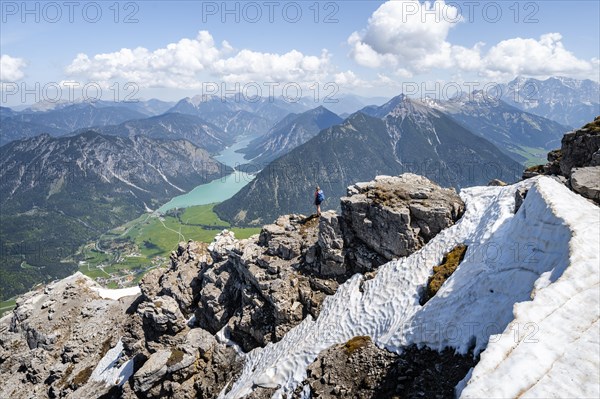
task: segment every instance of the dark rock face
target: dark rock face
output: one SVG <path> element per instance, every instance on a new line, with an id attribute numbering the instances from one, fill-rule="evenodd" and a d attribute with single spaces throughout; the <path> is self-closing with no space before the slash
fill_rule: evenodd
<path id="1" fill-rule="evenodd" d="M 464 378 L 468 372 L 478 361 L 470 355 L 457 355 L 450 349 L 440 352 L 425 348 L 409 347 L 400 355 L 376 347 L 368 337 L 356 337 L 342 345 L 336 345 L 321 353 L 309 367 L 304 385 L 309 385 L 313 398 L 357 398 L 361 399 L 382 398 L 454 398 L 454 388 L 458 382 Z M 295 397 L 299 397 L 302 387 L 298 387 Z"/>
<path id="2" fill-rule="evenodd" d="M 514 213 L 516 214 L 522 205 L 526 197 L 528 190 L 524 188 L 521 188 L 516 190 L 515 195 L 515 208 Z"/>
<path id="3" fill-rule="evenodd" d="M 575 131 L 565 134 L 562 140 L 561 149 L 548 152 L 548 164 L 540 165 L 529 168 L 523 174 L 524 179 L 540 175 L 549 175 L 557 177 L 574 191 L 600 205 L 600 183 L 598 183 L 600 166 L 600 115 L 594 121 Z"/>
<path id="4" fill-rule="evenodd" d="M 562 139 L 560 166 L 561 174 L 567 177 L 569 177 L 573 168 L 588 166 L 600 166 L 600 117 L 597 117 L 593 123 L 587 125 L 581 129 L 567 134 Z"/>

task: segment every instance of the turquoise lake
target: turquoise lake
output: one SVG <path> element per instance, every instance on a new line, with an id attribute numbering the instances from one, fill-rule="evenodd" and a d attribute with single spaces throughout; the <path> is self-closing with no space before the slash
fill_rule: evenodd
<path id="1" fill-rule="evenodd" d="M 233 196 L 246 185 L 253 180 L 256 176 L 236 170 L 231 174 L 196 187 L 188 193 L 175 197 L 158 209 L 158 212 L 163 213 L 171 209 L 182 208 L 198 205 L 202 205 L 225 201 Z M 257 136 L 246 136 L 213 158 L 235 169 L 240 165 L 247 162 L 241 153 L 235 152 L 247 146 L 247 144 Z"/>

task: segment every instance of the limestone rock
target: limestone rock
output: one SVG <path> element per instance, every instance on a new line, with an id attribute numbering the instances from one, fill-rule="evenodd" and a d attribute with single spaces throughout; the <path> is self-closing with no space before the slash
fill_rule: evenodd
<path id="1" fill-rule="evenodd" d="M 24 398 L 87 397 L 86 385 L 95 384 L 95 394 L 100 396 L 108 392 L 110 385 L 88 381 L 92 371 L 109 348 L 115 346 L 124 332 L 124 326 L 129 316 L 126 312 L 136 297 L 126 297 L 118 301 L 100 298 L 94 290 L 100 287 L 81 272 L 67 278 L 55 282 L 24 295 L 17 302 L 17 306 L 13 313 L 0 319 L 0 394 L 0 398 L 20 399 Z"/>
<path id="2" fill-rule="evenodd" d="M 348 196 L 341 199 L 344 236 L 347 247 L 353 248 L 351 258 L 355 267 L 364 272 L 384 262 L 402 256 L 406 256 L 420 248 L 443 229 L 453 224 L 464 213 L 464 204 L 454 189 L 443 189 L 424 177 L 408 173 L 397 177 L 379 176 L 373 182 L 354 185 L 348 189 Z"/>
<path id="3" fill-rule="evenodd" d="M 498 179 L 493 179 L 486 185 L 491 186 L 505 186 L 508 184 Z"/>
<path id="4" fill-rule="evenodd" d="M 308 385 L 313 398 L 356 398 L 360 399 L 383 398 L 420 398 L 453 397 L 454 386 L 462 379 L 476 362 L 470 355 L 459 356 L 451 348 L 440 352 L 424 348 L 409 347 L 400 355 L 376 347 L 369 337 L 356 337 L 341 345 L 336 345 L 322 352 L 308 368 L 306 381 L 295 391 L 294 398 L 301 398 L 301 392 Z"/>
<path id="5" fill-rule="evenodd" d="M 320 266 L 320 274 L 323 276 L 333 276 L 344 275 L 347 271 L 344 263 L 345 259 L 343 250 L 344 244 L 343 233 L 341 227 L 341 219 L 334 211 L 328 211 L 321 215 L 319 222 L 318 245 L 321 251 Z"/>
<path id="6" fill-rule="evenodd" d="M 592 167 L 574 168 L 572 170 L 570 182 L 574 191 L 591 200 L 600 205 L 600 166 L 594 166 Z"/>
<path id="7" fill-rule="evenodd" d="M 144 364 L 135 374 L 133 377 L 134 383 L 134 390 L 144 392 L 150 390 L 167 372 L 167 363 L 171 355 L 171 350 L 161 350 L 151 355 L 149 359 Z"/>
<path id="8" fill-rule="evenodd" d="M 185 320 L 175 299 L 169 296 L 160 296 L 155 298 L 150 302 L 144 302 L 138 309 L 138 313 L 142 314 L 144 324 L 150 331 L 149 336 L 154 336 L 166 333 L 173 335 L 177 333 L 186 327 Z"/>

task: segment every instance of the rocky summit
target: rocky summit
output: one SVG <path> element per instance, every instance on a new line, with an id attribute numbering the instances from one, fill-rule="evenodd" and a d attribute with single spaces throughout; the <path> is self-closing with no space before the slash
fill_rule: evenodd
<path id="1" fill-rule="evenodd" d="M 85 275 L 77 274 L 26 294 L 20 298 L 14 311 L 0 320 L 0 372 L 2 379 L 0 398 L 49 398 L 68 397 L 77 391 L 76 397 L 94 397 L 96 391 L 106 388 L 104 380 L 100 376 L 98 365 L 112 347 L 118 346 L 119 339 L 124 333 L 123 327 L 130 316 L 128 311 L 135 297 L 130 296 L 117 301 L 101 297 L 101 288 Z M 120 386 L 128 380 L 118 373 L 110 380 L 110 385 Z"/>
<path id="2" fill-rule="evenodd" d="M 377 267 L 392 259 L 405 256 L 419 249 L 443 229 L 453 224 L 464 212 L 464 204 L 454 190 L 441 188 L 425 178 L 410 173 L 396 177 L 379 176 L 374 181 L 352 185 L 343 199 L 341 215 L 331 211 L 318 216 L 286 215 L 263 227 L 260 234 L 244 240 L 237 240 L 231 231 L 221 232 L 210 245 L 191 241 L 181 244 L 171 255 L 170 269 L 154 269 L 144 277 L 139 286 L 141 294 L 116 300 L 102 298 L 101 294 L 115 297 L 111 290 L 102 290 L 87 277 L 78 274 L 27 295 L 19 301 L 15 310 L 0 321 L 0 374 L 4 380 L 0 397 L 21 398 L 40 397 L 213 398 L 240 373 L 246 352 L 276 342 L 305 319 L 318 317 L 324 300 L 355 273 L 376 273 Z M 252 394 L 256 397 L 268 397 L 273 391 L 263 387 Z"/>
<path id="3" fill-rule="evenodd" d="M 548 164 L 531 167 L 524 171 L 523 178 L 530 178 L 541 174 L 553 176 L 557 179 L 582 196 L 600 204 L 600 115 L 595 120 L 572 132 L 565 134 L 561 143 L 561 148 L 547 153 Z"/>

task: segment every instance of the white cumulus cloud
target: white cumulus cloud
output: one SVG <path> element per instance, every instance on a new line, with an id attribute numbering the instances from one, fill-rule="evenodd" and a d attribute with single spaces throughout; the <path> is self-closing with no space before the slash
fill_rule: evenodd
<path id="1" fill-rule="evenodd" d="M 26 63 L 23 59 L 9 56 L 9 55 L 4 54 L 0 56 L 0 81 L 5 82 L 11 82 L 20 80 L 24 77 L 24 73 L 23 69 L 26 67 Z"/>
<path id="2" fill-rule="evenodd" d="M 328 52 L 324 50 L 319 57 L 305 55 L 295 49 L 284 54 L 262 53 L 244 49 L 231 57 L 218 60 L 211 68 L 213 73 L 226 81 L 235 82 L 267 81 L 272 82 L 302 82 L 319 81 L 327 75 L 330 65 Z"/>
<path id="3" fill-rule="evenodd" d="M 319 56 L 305 55 L 298 51 L 292 50 L 284 54 L 263 53 L 245 49 L 236 52 L 226 40 L 217 46 L 211 34 L 201 30 L 195 39 L 186 38 L 153 51 L 140 47 L 133 49 L 124 48 L 116 52 L 96 55 L 79 54 L 66 68 L 66 73 L 70 76 L 84 77 L 93 81 L 106 82 L 114 80 L 125 80 L 136 83 L 140 87 L 197 88 L 202 84 L 199 74 L 204 73 L 203 77 L 211 76 L 224 81 L 245 83 L 254 81 L 301 82 L 320 79 L 326 74 L 330 66 L 330 55 L 324 50 Z"/>
<path id="4" fill-rule="evenodd" d="M 351 57 L 361 65 L 369 67 L 389 67 L 415 71 L 434 67 L 451 67 L 453 48 L 446 40 L 449 31 L 461 21 L 458 9 L 442 1 L 420 3 L 416 0 L 404 0 L 402 1 L 389 1 L 381 5 L 372 15 L 369 19 L 367 27 L 363 31 L 351 33 L 347 41 L 351 48 Z"/>
<path id="5" fill-rule="evenodd" d="M 541 36 L 539 40 L 528 38 L 514 38 L 502 41 L 491 48 L 485 56 L 484 60 L 486 73 L 491 76 L 503 75 L 512 76 L 518 75 L 541 76 L 547 76 L 560 74 L 580 76 L 593 71 L 594 67 L 592 62 L 579 59 L 565 48 L 561 41 L 562 37 L 560 33 L 549 33 Z"/>
<path id="6" fill-rule="evenodd" d="M 449 32 L 463 21 L 458 9 L 442 0 L 422 3 L 416 0 L 393 0 L 382 4 L 371 16 L 365 29 L 359 32 L 353 32 L 346 41 L 350 47 L 350 57 L 360 65 L 371 68 L 392 69 L 397 76 L 408 77 L 435 69 L 453 70 L 455 72 L 474 72 L 486 78 L 501 79 L 512 78 L 516 75 L 526 75 L 536 77 L 559 75 L 585 77 L 598 75 L 598 61 L 594 59 L 589 61 L 578 58 L 563 46 L 561 33 L 549 33 L 542 35 L 539 39 L 529 38 L 509 38 L 491 46 L 488 51 L 484 51 L 485 43 L 478 42 L 471 48 L 451 43 L 448 39 Z"/>

